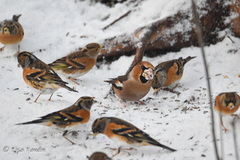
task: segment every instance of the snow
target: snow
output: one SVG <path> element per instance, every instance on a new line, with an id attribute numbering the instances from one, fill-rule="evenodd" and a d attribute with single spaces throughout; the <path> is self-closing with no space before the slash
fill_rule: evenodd
<path id="1" fill-rule="evenodd" d="M 143 106 L 130 102 L 126 103 L 127 108 L 123 108 L 122 104 L 114 97 L 104 99 L 110 88 L 109 84 L 105 83 L 104 80 L 122 75 L 126 72 L 135 56 L 122 57 L 110 64 L 102 64 L 99 68 L 95 66 L 90 72 L 79 78 L 80 85 L 67 81 L 71 87 L 75 86 L 79 93 L 70 92 L 64 89 L 60 89 L 52 96 L 52 101 L 48 101 L 49 95 L 41 95 L 37 103 L 33 102 L 38 95 L 25 84 L 22 77 L 22 68 L 17 67 L 17 59 L 12 55 L 16 53 L 16 46 L 8 46 L 0 55 L 0 95 L 1 109 L 0 120 L 1 124 L 0 141 L 0 158 L 4 160 L 13 159 L 23 160 L 30 159 L 39 160 L 46 159 L 50 160 L 75 159 L 84 160 L 94 152 L 99 151 L 105 152 L 110 157 L 116 152 L 105 147 L 116 148 L 117 144 L 104 135 L 99 135 L 94 138 L 91 134 L 91 124 L 97 118 L 104 116 L 114 116 L 128 121 L 144 131 L 161 143 L 178 150 L 172 153 L 161 148 L 150 146 L 139 147 L 131 151 L 123 151 L 112 159 L 116 160 L 139 159 L 190 160 L 215 159 L 211 129 L 210 112 L 205 73 L 200 49 L 196 47 L 185 48 L 176 53 L 170 52 L 165 55 L 153 58 L 144 57 L 143 61 L 149 61 L 155 66 L 161 62 L 181 57 L 198 56 L 186 64 L 184 74 L 176 91 L 182 92 L 180 96 L 166 91 L 160 91 L 159 95 L 155 96 L 152 90 L 142 99 L 146 100 L 147 105 Z M 141 1 L 138 6 L 118 4 L 111 9 L 99 3 L 93 3 L 89 1 L 53 0 L 30 1 L 26 0 L 1 0 L 0 5 L 0 20 L 11 19 L 13 14 L 22 14 L 19 20 L 24 29 L 25 36 L 21 44 L 21 51 L 27 51 L 32 52 L 44 62 L 49 63 L 78 49 L 92 42 L 99 42 L 104 39 L 125 33 L 129 34 L 139 27 L 176 13 L 180 9 L 185 10 L 191 6 L 189 0 L 157 0 Z M 231 37 L 235 42 L 233 44 L 227 37 L 223 41 L 205 48 L 211 81 L 213 102 L 216 95 L 223 92 L 240 90 L 239 79 L 239 64 L 240 54 L 238 50 L 240 41 L 237 37 Z M 19 126 L 15 124 L 32 120 L 47 114 L 71 106 L 80 96 L 94 96 L 99 103 L 92 106 L 90 122 L 80 127 L 77 137 L 67 136 L 71 140 L 78 145 L 72 145 L 62 137 L 62 132 L 40 125 L 33 125 Z M 227 116 L 222 119 L 229 132 L 223 133 L 224 152 L 220 154 L 229 160 L 235 160 L 235 154 L 233 144 L 233 131 L 231 125 L 232 117 Z M 104 31 L 101 29 L 131 9 L 135 10 L 126 17 Z M 214 111 L 218 143 L 220 148 L 220 124 L 218 116 Z M 110 14 L 109 18 L 103 22 L 102 19 Z M 240 143 L 240 136 L 237 136 L 238 144 Z M 201 0 L 197 4 L 204 4 Z M 239 133 L 239 126 L 236 132 Z"/>

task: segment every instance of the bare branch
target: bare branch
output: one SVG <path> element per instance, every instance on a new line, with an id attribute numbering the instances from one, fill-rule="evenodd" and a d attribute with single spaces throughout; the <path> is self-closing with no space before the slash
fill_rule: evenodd
<path id="1" fill-rule="evenodd" d="M 237 120 L 236 116 L 232 122 L 233 130 L 234 147 L 235 147 L 236 160 L 239 160 L 238 146 L 237 141 L 236 129 L 235 125 Z"/>
<path id="2" fill-rule="evenodd" d="M 214 120 L 213 105 L 211 95 L 211 88 L 210 84 L 209 77 L 208 69 L 206 60 L 205 53 L 203 45 L 203 41 L 202 32 L 200 25 L 199 19 L 196 7 L 194 0 L 192 0 L 192 3 L 193 15 L 196 26 L 196 30 L 195 31 L 197 35 L 198 42 L 201 49 L 202 54 L 205 68 L 207 84 L 208 88 L 208 94 L 210 102 L 211 114 L 212 131 L 213 139 L 214 143 L 215 153 L 217 160 L 220 160 L 219 156 L 218 151 L 216 140 L 215 125 Z"/>
<path id="3" fill-rule="evenodd" d="M 120 17 L 108 25 L 101 30 L 106 30 L 106 29 L 114 24 L 120 20 L 125 17 L 129 14 L 130 14 L 132 10 L 129 10 L 128 12 L 124 14 Z"/>

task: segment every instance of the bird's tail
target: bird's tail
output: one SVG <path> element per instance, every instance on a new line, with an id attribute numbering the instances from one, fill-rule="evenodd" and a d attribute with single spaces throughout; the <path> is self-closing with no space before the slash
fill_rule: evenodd
<path id="1" fill-rule="evenodd" d="M 63 85 L 62 87 L 70 91 L 77 92 L 79 91 L 74 90 L 76 89 L 71 88 L 66 85 Z"/>
<path id="2" fill-rule="evenodd" d="M 187 58 L 183 59 L 183 65 L 184 65 L 189 61 L 192 59 L 196 58 L 196 56 L 193 57 L 189 56 Z"/>
<path id="3" fill-rule="evenodd" d="M 40 119 L 39 120 L 35 120 L 27 122 L 15 124 L 18 125 L 22 125 L 35 124 L 44 123 L 45 121 Z"/>
<path id="4" fill-rule="evenodd" d="M 149 136 L 147 142 L 152 145 L 161 147 L 168 150 L 172 151 L 176 151 L 176 150 L 162 144 L 155 140 L 150 137 Z"/>
<path id="5" fill-rule="evenodd" d="M 177 150 L 164 145 L 159 143 L 159 144 L 156 145 L 160 147 L 161 147 L 168 150 L 173 151 L 171 152 L 177 151 Z M 153 144 L 155 145 L 157 144 Z"/>

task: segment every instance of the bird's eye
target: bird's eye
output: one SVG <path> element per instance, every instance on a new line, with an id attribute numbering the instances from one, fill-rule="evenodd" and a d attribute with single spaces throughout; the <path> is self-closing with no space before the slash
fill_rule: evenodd
<path id="1" fill-rule="evenodd" d="M 4 29 L 4 32 L 8 32 L 9 30 L 6 26 Z"/>

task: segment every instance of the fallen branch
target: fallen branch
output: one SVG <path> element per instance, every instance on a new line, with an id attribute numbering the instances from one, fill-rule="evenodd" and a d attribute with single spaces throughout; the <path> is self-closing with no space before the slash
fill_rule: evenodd
<path id="1" fill-rule="evenodd" d="M 130 34 L 125 34 L 102 40 L 101 44 L 105 47 L 101 52 L 102 53 L 98 56 L 98 60 L 106 59 L 108 61 L 114 60 L 123 55 L 133 55 L 140 52 L 140 54 L 143 50 L 145 55 L 157 56 L 161 54 L 165 53 L 169 51 L 179 51 L 182 47 L 198 46 L 198 41 L 194 29 L 190 26 L 194 26 L 194 21 L 190 15 L 192 11 L 190 7 L 188 10 L 180 11 L 174 15 L 168 17 L 157 21 L 151 24 L 138 28 L 134 33 Z M 240 19 L 239 17 L 233 18 L 234 13 L 240 13 L 240 7 L 237 5 L 240 4 L 240 0 L 237 0 L 238 4 L 237 2 L 229 0 L 225 0 L 229 3 L 222 3 L 217 0 L 208 1 L 208 0 L 203 8 L 198 8 L 199 11 L 204 11 L 202 12 L 206 14 L 201 14 L 200 23 L 203 29 L 203 41 L 204 45 L 215 44 L 225 38 L 219 36 L 219 32 L 227 29 L 231 29 L 235 36 L 240 36 L 240 26 L 239 28 Z M 226 21 L 226 18 L 231 18 L 232 21 Z M 143 49 L 139 50 L 142 44 Z"/>

